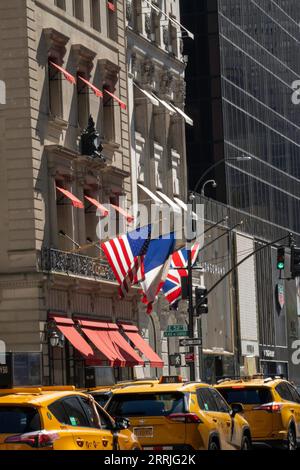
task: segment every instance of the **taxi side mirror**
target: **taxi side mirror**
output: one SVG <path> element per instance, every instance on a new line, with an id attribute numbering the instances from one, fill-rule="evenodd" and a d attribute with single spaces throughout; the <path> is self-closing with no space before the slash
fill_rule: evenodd
<path id="1" fill-rule="evenodd" d="M 122 418 L 116 418 L 115 421 L 114 429 L 118 431 L 124 430 L 129 428 L 130 427 L 130 423 L 129 419 L 121 417 Z"/>
<path id="2" fill-rule="evenodd" d="M 242 413 L 244 412 L 244 408 L 242 404 L 240 403 L 232 403 L 231 406 L 231 415 L 233 418 L 236 414 L 240 413 Z"/>

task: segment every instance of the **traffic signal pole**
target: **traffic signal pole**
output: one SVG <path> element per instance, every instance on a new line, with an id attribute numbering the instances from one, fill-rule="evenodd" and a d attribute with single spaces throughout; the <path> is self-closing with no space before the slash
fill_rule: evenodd
<path id="1" fill-rule="evenodd" d="M 188 319 L 188 330 L 189 338 L 194 338 L 194 316 L 193 293 L 193 286 L 192 267 L 192 263 L 191 240 L 189 240 L 188 243 L 187 255 L 188 259 Z M 195 363 L 190 361 L 190 380 L 193 381 L 195 380 Z M 192 355 L 194 352 L 194 348 L 190 347 L 189 351 Z"/>
<path id="2" fill-rule="evenodd" d="M 208 290 L 207 295 L 211 294 L 222 281 L 242 264 L 256 254 L 266 248 L 282 241 L 288 238 L 290 236 L 289 234 L 285 236 L 271 242 L 264 245 L 263 245 L 248 255 L 239 262 L 236 264 L 223 276 Z M 199 305 L 203 304 L 199 301 Z M 197 308 L 198 304 L 196 307 Z"/>

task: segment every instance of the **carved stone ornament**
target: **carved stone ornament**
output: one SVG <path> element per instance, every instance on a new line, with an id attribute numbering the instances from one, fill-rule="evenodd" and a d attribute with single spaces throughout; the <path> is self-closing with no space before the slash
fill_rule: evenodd
<path id="1" fill-rule="evenodd" d="M 155 67 L 153 63 L 150 59 L 147 59 L 143 62 L 142 67 L 142 80 L 144 84 L 148 84 L 150 85 L 153 83 L 155 75 Z"/>
<path id="2" fill-rule="evenodd" d="M 171 94 L 173 90 L 174 80 L 173 74 L 168 70 L 164 70 L 161 76 L 160 86 L 160 90 L 162 94 L 170 95 Z"/>
<path id="3" fill-rule="evenodd" d="M 180 80 L 177 85 L 176 90 L 176 102 L 180 103 L 185 104 L 186 98 L 186 83 L 184 80 Z"/>
<path id="4" fill-rule="evenodd" d="M 128 22 L 131 22 L 132 20 L 133 13 L 133 9 L 132 0 L 126 0 L 126 18 Z"/>

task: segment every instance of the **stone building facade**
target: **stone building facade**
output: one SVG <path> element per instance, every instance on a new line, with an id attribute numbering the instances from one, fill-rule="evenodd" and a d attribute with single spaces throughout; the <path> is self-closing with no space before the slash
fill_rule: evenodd
<path id="1" fill-rule="evenodd" d="M 105 203 L 119 204 L 120 196 L 126 195 L 130 204 L 132 192 L 128 111 L 125 27 L 125 3 L 101 0 L 3 0 L 0 6 L 0 22 L 1 48 L 0 79 L 6 83 L 7 97 L 6 104 L 0 106 L 0 299 L 0 338 L 7 350 L 17 354 L 19 368 L 27 371 L 22 380 L 28 384 L 32 378 L 34 363 L 37 370 L 41 362 L 41 373 L 36 373 L 44 383 L 74 383 L 84 386 L 84 361 L 70 340 L 68 330 L 57 326 L 56 318 L 66 318 L 67 329 L 78 318 L 111 323 L 121 322 L 138 324 L 138 297 L 134 289 L 123 302 L 118 299 L 117 285 L 105 262 L 100 260 L 96 242 L 97 210 L 86 197 Z M 90 157 L 80 154 L 80 135 L 87 126 L 89 115 L 93 117 L 103 149 L 99 157 Z M 115 378 L 133 377 L 133 368 L 114 369 Z M 59 342 L 52 348 L 50 339 L 55 340 L 57 335 Z M 78 329 L 74 326 L 73 334 L 78 338 Z"/>
<path id="2" fill-rule="evenodd" d="M 184 113 L 185 97 L 185 76 L 186 58 L 182 56 L 183 32 L 180 22 L 179 1 L 166 1 L 126 0 L 127 36 L 128 45 L 127 52 L 128 74 L 128 103 L 131 144 L 131 171 L 133 190 L 133 204 L 145 204 L 148 209 L 155 203 L 150 194 L 161 199 L 161 192 L 173 201 L 176 197 L 185 202 L 187 198 L 187 178 L 185 136 L 186 120 L 193 124 Z M 175 368 L 169 364 L 169 356 L 179 352 L 179 338 L 164 338 L 164 332 L 170 324 L 187 324 L 187 309 L 186 302 L 181 302 L 178 311 L 170 311 L 169 305 L 161 295 L 155 306 L 151 317 L 145 315 L 143 306 L 140 306 L 140 325 L 152 345 L 160 349 L 165 365 L 164 374 L 179 373 L 188 377 L 189 369 L 184 362 L 184 349 L 181 350 L 183 368 Z"/>

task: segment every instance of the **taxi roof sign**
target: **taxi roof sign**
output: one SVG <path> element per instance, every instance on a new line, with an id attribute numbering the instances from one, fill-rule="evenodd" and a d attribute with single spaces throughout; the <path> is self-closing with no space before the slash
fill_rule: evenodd
<path id="1" fill-rule="evenodd" d="M 178 376 L 162 376 L 159 381 L 160 384 L 168 384 L 183 383 L 183 380 L 181 376 L 177 375 Z"/>

